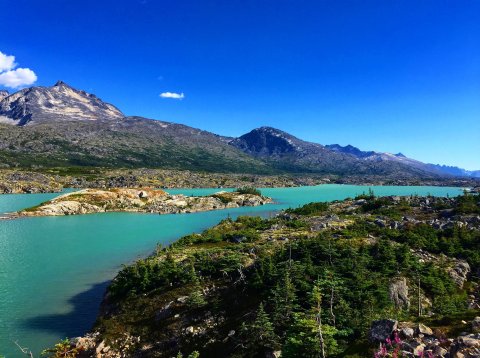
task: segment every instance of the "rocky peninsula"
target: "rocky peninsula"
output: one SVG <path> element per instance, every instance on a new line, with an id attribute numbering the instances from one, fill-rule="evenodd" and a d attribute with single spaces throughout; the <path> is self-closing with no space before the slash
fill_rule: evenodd
<path id="1" fill-rule="evenodd" d="M 73 215 L 106 212 L 139 212 L 165 214 L 187 213 L 240 207 L 245 206 L 258 206 L 273 202 L 270 198 L 262 196 L 256 189 L 239 189 L 234 192 L 227 192 L 223 191 L 207 196 L 197 196 L 171 195 L 162 190 L 141 188 L 131 189 L 116 188 L 103 190 L 97 189 L 86 189 L 61 195 L 51 200 L 34 207 L 28 208 L 14 214 L 13 216 L 54 216 Z"/>

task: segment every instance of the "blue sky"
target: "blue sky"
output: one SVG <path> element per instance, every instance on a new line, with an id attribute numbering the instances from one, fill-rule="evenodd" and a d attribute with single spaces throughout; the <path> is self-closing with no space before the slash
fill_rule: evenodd
<path id="1" fill-rule="evenodd" d="M 37 77 L 36 84 L 48 86 L 60 79 L 116 105 L 127 115 L 138 115 L 190 125 L 225 135 L 237 136 L 262 125 L 274 126 L 304 139 L 325 144 L 351 144 L 366 150 L 400 152 L 422 161 L 460 166 L 480 170 L 480 1 L 360 0 L 356 1 L 288 0 L 190 0 L 162 1 L 144 0 L 90 1 L 50 0 L 46 1 L 0 0 L 0 53 L 14 56 L 18 67 L 31 69 Z M 161 98 L 160 93 L 184 94 L 182 99 Z"/>

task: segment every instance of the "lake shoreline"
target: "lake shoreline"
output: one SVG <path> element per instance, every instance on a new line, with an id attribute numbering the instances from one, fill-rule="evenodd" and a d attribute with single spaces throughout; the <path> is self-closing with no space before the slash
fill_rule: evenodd
<path id="1" fill-rule="evenodd" d="M 61 195 L 39 205 L 22 210 L 12 214 L 10 218 L 25 217 L 54 216 L 81 215 L 97 213 L 116 212 L 146 213 L 159 214 L 172 214 L 191 213 L 215 210 L 220 210 L 250 206 L 258 206 L 273 203 L 272 199 L 261 195 L 258 190 L 251 188 L 239 189 L 233 192 L 221 191 L 205 196 L 186 196 L 181 194 L 173 195 L 162 190 L 141 188 L 124 189 L 117 188 L 108 190 L 90 189 L 85 189 Z"/>
<path id="2" fill-rule="evenodd" d="M 0 240 L 3 248 L 0 263 L 4 277 L 12 278 L 5 281 L 4 290 L 0 291 L 0 315 L 4 321 L 0 323 L 0 332 L 16 332 L 14 337 L 37 353 L 62 338 L 76 336 L 91 329 L 102 297 L 75 307 L 75 315 L 67 320 L 65 314 L 71 310 L 72 300 L 96 282 L 112 279 L 122 265 L 150 255 L 158 244 L 167 245 L 186 235 L 206 229 L 229 217 L 234 219 L 240 215 L 270 217 L 281 210 L 291 207 L 297 207 L 313 201 L 334 201 L 366 193 L 370 187 L 378 196 L 397 195 L 404 196 L 413 195 L 456 196 L 462 193 L 462 189 L 443 187 L 412 187 L 333 185 L 326 185 L 285 188 L 273 188 L 260 189 L 263 195 L 273 198 L 274 204 L 254 207 L 244 207 L 213 211 L 200 212 L 189 215 L 146 215 L 142 213 L 108 213 L 54 217 L 37 217 L 30 220 L 6 220 L 1 223 Z M 53 194 L 15 194 L 0 197 L 0 212 L 17 211 L 54 198 Z M 18 355 L 18 350 L 7 336 L 0 337 L 0 347 L 8 349 L 0 352 L 7 357 Z M 30 321 L 34 317 L 49 317 L 41 327 L 23 324 Z M 208 195 L 211 189 L 185 189 L 184 193 L 190 195 Z M 95 265 L 84 264 L 95 261 Z"/>
<path id="3" fill-rule="evenodd" d="M 480 179 L 471 178 L 439 177 L 411 178 L 413 177 L 366 175 L 341 175 L 310 173 L 266 175 L 254 174 L 205 173 L 189 171 L 158 169 L 141 169 L 129 170 L 125 169 L 85 168 L 78 172 L 68 168 L 36 169 L 0 169 L 0 194 L 31 193 L 56 193 L 68 188 L 82 189 L 89 188 L 103 189 L 116 188 L 136 188 L 179 189 L 212 188 L 218 189 L 251 186 L 259 188 L 278 188 L 311 186 L 326 184 L 371 185 L 381 185 L 410 186 L 415 185 L 434 186 L 469 187 L 480 189 Z"/>

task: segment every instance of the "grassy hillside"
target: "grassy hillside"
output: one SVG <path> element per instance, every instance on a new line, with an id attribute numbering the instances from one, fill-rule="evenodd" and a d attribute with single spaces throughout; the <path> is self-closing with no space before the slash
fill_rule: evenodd
<path id="1" fill-rule="evenodd" d="M 2 165 L 26 167 L 36 166 L 59 167 L 72 166 L 131 167 L 158 167 L 170 169 L 182 169 L 217 172 L 238 172 L 271 173 L 275 171 L 260 160 L 255 159 L 228 145 L 221 138 L 210 133 L 180 125 L 138 118 L 128 118 L 120 121 L 55 121 L 22 127 L 0 124 L 0 161 Z"/>

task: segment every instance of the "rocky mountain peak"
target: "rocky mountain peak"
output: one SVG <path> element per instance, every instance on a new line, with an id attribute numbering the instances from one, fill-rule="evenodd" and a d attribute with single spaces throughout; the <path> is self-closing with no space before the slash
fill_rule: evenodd
<path id="1" fill-rule="evenodd" d="M 87 94 L 86 92 L 82 90 L 78 90 L 71 86 L 65 82 L 61 80 L 59 80 L 50 88 L 53 89 L 71 89 L 71 90 Z M 89 94 L 87 95 L 94 96 L 93 94 Z"/>
<path id="2" fill-rule="evenodd" d="M 287 133 L 272 127 L 263 126 L 265 127 L 257 128 L 242 136 L 231 141 L 230 144 L 244 151 L 244 152 L 262 156 L 281 155 L 292 152 L 296 150 L 295 140 L 298 140 Z"/>
<path id="3" fill-rule="evenodd" d="M 84 91 L 75 89 L 62 81 L 57 81 L 54 86 L 48 87 L 33 87 L 24 89 L 6 97 L 0 97 L 0 122 L 22 126 L 28 124 L 65 120 L 103 120 L 120 119 L 125 117 L 119 109 L 112 105 L 104 102 L 97 97 Z"/>
<path id="4" fill-rule="evenodd" d="M 296 139 L 294 136 L 286 132 L 276 128 L 268 126 L 263 126 L 252 130 L 250 133 L 254 133 L 258 135 L 272 136 L 285 138 Z"/>

